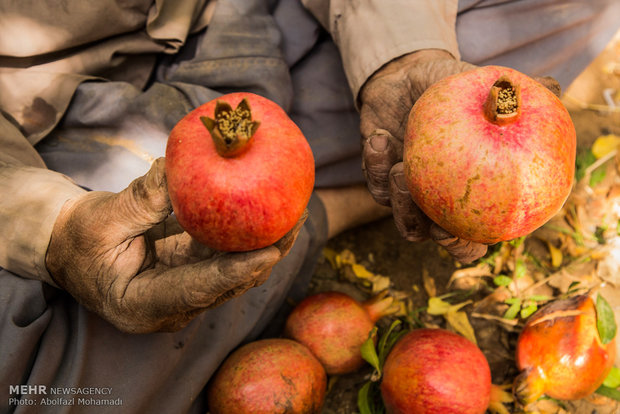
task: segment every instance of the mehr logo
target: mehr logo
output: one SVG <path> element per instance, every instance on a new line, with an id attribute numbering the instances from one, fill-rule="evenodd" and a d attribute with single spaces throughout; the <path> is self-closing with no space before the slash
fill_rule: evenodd
<path id="1" fill-rule="evenodd" d="M 29 395 L 43 395 L 47 394 L 47 387 L 44 385 L 9 385 L 9 394 L 14 395 L 12 394 Z"/>

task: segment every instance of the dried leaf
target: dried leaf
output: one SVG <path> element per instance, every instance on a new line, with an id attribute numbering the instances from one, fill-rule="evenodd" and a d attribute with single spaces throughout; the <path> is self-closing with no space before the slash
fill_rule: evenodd
<path id="1" fill-rule="evenodd" d="M 428 270 L 425 268 L 422 269 L 422 273 L 423 285 L 425 290 L 429 297 L 433 297 L 437 296 L 437 292 L 436 288 L 435 281 L 434 279 L 430 277 Z"/>
<path id="2" fill-rule="evenodd" d="M 474 330 L 469 321 L 467 314 L 463 311 L 454 311 L 452 310 L 443 315 L 449 325 L 456 331 L 468 339 L 475 344 L 477 344 L 477 342 Z"/>
<path id="3" fill-rule="evenodd" d="M 345 249 L 338 255 L 337 260 L 340 265 L 352 265 L 356 263 L 356 261 L 354 253 L 348 249 Z"/>
<path id="4" fill-rule="evenodd" d="M 443 315 L 449 311 L 451 307 L 451 304 L 442 300 L 442 299 L 436 297 L 432 297 L 428 299 L 428 304 L 427 313 L 434 315 Z"/>
<path id="5" fill-rule="evenodd" d="M 591 148 L 592 154 L 598 159 L 599 159 L 609 154 L 620 147 L 620 136 L 613 134 L 599 136 L 594 142 Z"/>
<path id="6" fill-rule="evenodd" d="M 504 404 L 513 402 L 514 398 L 511 392 L 505 391 L 511 388 L 511 384 L 502 385 L 502 386 L 491 384 L 491 396 L 489 405 L 488 410 L 493 414 L 510 414 L 510 413 Z"/>
<path id="7" fill-rule="evenodd" d="M 338 253 L 334 250 L 330 248 L 326 247 L 323 250 L 323 254 L 326 259 L 330 264 L 333 270 L 338 268 L 337 259 Z"/>
<path id="8" fill-rule="evenodd" d="M 352 270 L 356 276 L 357 277 L 361 279 L 372 279 L 375 275 L 375 274 L 367 270 L 363 265 L 357 264 L 352 264 L 351 266 Z"/>
<path id="9" fill-rule="evenodd" d="M 473 302 L 474 301 L 470 300 L 453 305 L 445 301 L 438 297 L 429 298 L 428 303 L 427 313 L 434 315 L 444 315 L 449 312 L 456 312 L 461 308 Z"/>
<path id="10" fill-rule="evenodd" d="M 560 267 L 563 261 L 563 255 L 561 250 L 555 247 L 552 243 L 548 242 L 547 243 L 547 244 L 551 258 L 551 261 L 552 267 L 556 268 Z"/>

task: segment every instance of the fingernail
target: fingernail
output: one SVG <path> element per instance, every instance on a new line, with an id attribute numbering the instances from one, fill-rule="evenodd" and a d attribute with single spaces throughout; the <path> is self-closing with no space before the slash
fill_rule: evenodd
<path id="1" fill-rule="evenodd" d="M 372 149 L 378 152 L 382 152 L 386 150 L 388 145 L 388 137 L 385 135 L 375 135 L 370 138 L 369 143 Z"/>
<path id="2" fill-rule="evenodd" d="M 398 173 L 394 175 L 393 176 L 393 181 L 399 191 L 403 192 L 408 191 L 404 175 L 404 173 Z"/>

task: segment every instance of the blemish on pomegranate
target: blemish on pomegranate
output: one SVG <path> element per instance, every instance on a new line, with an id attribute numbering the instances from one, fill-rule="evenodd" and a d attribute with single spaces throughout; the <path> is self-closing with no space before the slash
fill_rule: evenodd
<path id="1" fill-rule="evenodd" d="M 473 177 L 471 177 L 467 180 L 465 193 L 464 193 L 463 197 L 457 200 L 463 209 L 464 205 L 468 203 L 471 191 L 471 187 L 472 185 L 475 181 L 480 179 L 480 174 L 477 174 Z"/>

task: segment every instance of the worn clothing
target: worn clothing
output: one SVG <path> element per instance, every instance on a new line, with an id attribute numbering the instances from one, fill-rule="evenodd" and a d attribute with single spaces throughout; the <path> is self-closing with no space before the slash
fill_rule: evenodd
<path id="1" fill-rule="evenodd" d="M 223 357 L 241 342 L 255 337 L 272 317 L 296 281 L 303 287 L 326 235 L 324 211 L 315 197 L 310 204 L 311 217 L 290 254 L 277 265 L 266 284 L 199 316 L 186 329 L 174 334 L 124 335 L 74 302 L 66 293 L 55 288 L 43 262 L 54 221 L 64 202 L 88 189 L 118 191 L 147 171 L 152 160 L 164 154 L 168 131 L 187 111 L 225 92 L 242 90 L 262 94 L 283 106 L 308 138 L 316 158 L 316 186 L 338 186 L 361 182 L 359 117 L 353 106 L 363 82 L 387 61 L 422 48 L 439 48 L 474 64 L 506 64 L 533 75 L 552 75 L 566 87 L 607 42 L 618 28 L 620 2 L 613 1 L 493 0 L 393 0 L 303 0 L 304 9 L 298 0 L 120 0 L 45 2 L 0 0 L 0 245 L 0 322 L 0 412 L 205 412 L 202 389 Z M 122 398 L 122 407 L 9 405 L 9 386 L 21 384 L 67 387 L 111 387 L 111 399 Z"/>

